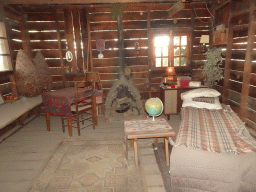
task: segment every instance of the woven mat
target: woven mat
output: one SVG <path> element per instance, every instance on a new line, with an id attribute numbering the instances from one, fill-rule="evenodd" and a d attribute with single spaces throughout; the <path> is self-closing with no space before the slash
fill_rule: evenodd
<path id="1" fill-rule="evenodd" d="M 74 192 L 78 191 L 95 192 L 119 192 L 128 191 L 128 177 L 127 164 L 124 153 L 123 140 L 93 141 L 80 140 L 74 141 L 66 140 L 68 141 L 63 141 L 55 151 L 53 155 L 49 160 L 49 161 L 30 189 L 30 191 L 51 192 L 66 192 L 70 191 Z"/>
<path id="2" fill-rule="evenodd" d="M 164 143 L 158 143 L 157 146 L 157 150 L 154 150 L 154 152 L 159 169 L 161 173 L 163 179 L 164 185 L 166 192 L 171 192 L 171 183 L 169 171 L 169 166 L 167 166 L 165 158 Z M 169 152 L 171 152 L 171 147 L 169 144 Z M 154 146 L 153 147 L 154 149 Z"/>

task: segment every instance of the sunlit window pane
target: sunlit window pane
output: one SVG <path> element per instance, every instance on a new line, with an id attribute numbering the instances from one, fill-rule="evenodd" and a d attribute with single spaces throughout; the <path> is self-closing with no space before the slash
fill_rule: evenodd
<path id="1" fill-rule="evenodd" d="M 175 47 L 174 50 L 174 56 L 179 56 L 180 54 L 180 48 L 179 47 Z"/>
<path id="2" fill-rule="evenodd" d="M 168 67 L 168 58 L 163 58 L 163 67 Z"/>
<path id="3" fill-rule="evenodd" d="M 161 55 L 161 48 L 159 47 L 160 48 L 155 48 L 155 55 L 156 57 L 160 57 Z"/>
<path id="4" fill-rule="evenodd" d="M 186 55 L 186 47 L 181 47 L 181 55 L 184 56 Z"/>
<path id="5" fill-rule="evenodd" d="M 181 45 L 187 45 L 187 36 L 181 36 Z"/>
<path id="6" fill-rule="evenodd" d="M 12 70 L 12 66 L 10 56 L 0 56 L 0 71 L 5 71 Z"/>
<path id="7" fill-rule="evenodd" d="M 174 66 L 179 66 L 179 62 L 180 58 L 179 57 L 175 57 L 174 60 Z"/>
<path id="8" fill-rule="evenodd" d="M 155 63 L 156 68 L 157 67 L 161 67 L 161 58 L 156 58 Z"/>
<path id="9" fill-rule="evenodd" d="M 9 47 L 7 39 L 0 39 L 0 54 L 10 54 L 9 49 Z"/>
<path id="10" fill-rule="evenodd" d="M 163 47 L 163 56 L 168 56 L 168 47 Z"/>
<path id="11" fill-rule="evenodd" d="M 157 47 L 165 47 L 169 45 L 170 38 L 169 37 L 169 36 L 156 36 L 154 39 L 154 46 Z"/>
<path id="12" fill-rule="evenodd" d="M 180 36 L 174 36 L 174 45 L 176 46 L 180 45 Z"/>
<path id="13" fill-rule="evenodd" d="M 186 66 L 186 57 L 181 57 L 181 66 Z"/>

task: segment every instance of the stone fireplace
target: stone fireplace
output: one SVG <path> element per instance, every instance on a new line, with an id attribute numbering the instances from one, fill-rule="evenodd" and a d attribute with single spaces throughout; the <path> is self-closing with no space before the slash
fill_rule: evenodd
<path id="1" fill-rule="evenodd" d="M 119 50 L 118 54 L 119 56 L 119 80 L 116 81 L 109 92 L 106 99 L 105 119 L 110 121 L 112 120 L 116 121 L 131 118 L 145 117 L 146 115 L 144 108 L 140 100 L 141 96 L 138 90 L 133 83 L 132 79 L 127 79 L 124 74 L 125 65 L 124 60 L 124 49 L 123 36 L 122 19 L 122 15 L 119 14 L 117 17 L 118 35 L 118 44 Z"/>
<path id="2" fill-rule="evenodd" d="M 116 81 L 114 85 L 112 87 L 107 96 L 106 103 L 105 116 L 106 120 L 112 121 L 117 121 L 130 118 L 140 118 L 145 117 L 146 114 L 143 106 L 140 100 L 141 97 L 139 92 L 132 82 L 132 80 L 129 80 L 125 77 L 121 77 L 120 79 Z"/>

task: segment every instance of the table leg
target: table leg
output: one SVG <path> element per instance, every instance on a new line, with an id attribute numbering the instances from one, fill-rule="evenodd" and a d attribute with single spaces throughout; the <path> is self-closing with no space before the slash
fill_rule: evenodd
<path id="1" fill-rule="evenodd" d="M 157 150 L 158 138 L 155 138 L 154 146 L 154 150 Z"/>
<path id="2" fill-rule="evenodd" d="M 67 118 L 67 122 L 69 135 L 71 138 L 72 134 L 72 118 Z"/>
<path id="3" fill-rule="evenodd" d="M 130 141 L 130 146 L 133 146 L 134 144 L 134 140 L 132 138 Z"/>
<path id="4" fill-rule="evenodd" d="M 128 140 L 126 136 L 125 136 L 124 140 L 125 144 L 125 152 L 126 160 L 128 160 Z"/>
<path id="5" fill-rule="evenodd" d="M 137 168 L 138 166 L 138 159 L 137 146 L 137 138 L 135 138 L 134 141 L 134 150 L 135 162 Z"/>
<path id="6" fill-rule="evenodd" d="M 50 131 L 50 114 L 51 113 L 47 112 L 45 114 L 47 126 L 47 131 Z"/>
<path id="7" fill-rule="evenodd" d="M 165 146 L 165 150 L 166 162 L 168 166 L 169 164 L 169 153 L 168 142 L 168 138 L 170 137 L 165 137 L 164 140 Z"/>

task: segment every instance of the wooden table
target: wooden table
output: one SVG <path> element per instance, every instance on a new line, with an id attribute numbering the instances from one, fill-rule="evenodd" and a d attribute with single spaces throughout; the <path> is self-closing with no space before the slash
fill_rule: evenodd
<path id="1" fill-rule="evenodd" d="M 169 154 L 168 143 L 169 137 L 173 137 L 175 136 L 175 132 L 174 131 L 167 121 L 163 118 L 159 117 L 155 119 L 155 122 L 152 121 L 152 118 L 146 119 L 140 119 L 128 120 L 124 121 L 124 128 L 126 141 L 126 152 L 128 151 L 127 142 L 127 140 L 131 140 L 134 141 L 134 147 L 135 163 L 137 167 L 138 165 L 137 142 L 137 139 L 146 138 L 156 138 L 155 143 L 155 147 L 159 138 L 164 138 L 165 152 L 166 162 L 168 166 L 169 164 Z"/>
<path id="2" fill-rule="evenodd" d="M 46 117 L 47 129 L 49 132 L 50 130 L 50 115 L 64 116 L 67 117 L 67 121 L 69 136 L 72 136 L 72 117 L 71 106 L 75 101 L 75 89 L 74 87 L 71 87 L 62 89 L 56 91 L 44 92 L 42 95 L 42 99 L 44 104 Z M 92 118 L 96 126 L 98 123 L 97 118 L 97 116 Z M 98 94 L 96 90 L 93 92 L 87 93 L 89 94 L 93 94 L 97 95 Z"/>

